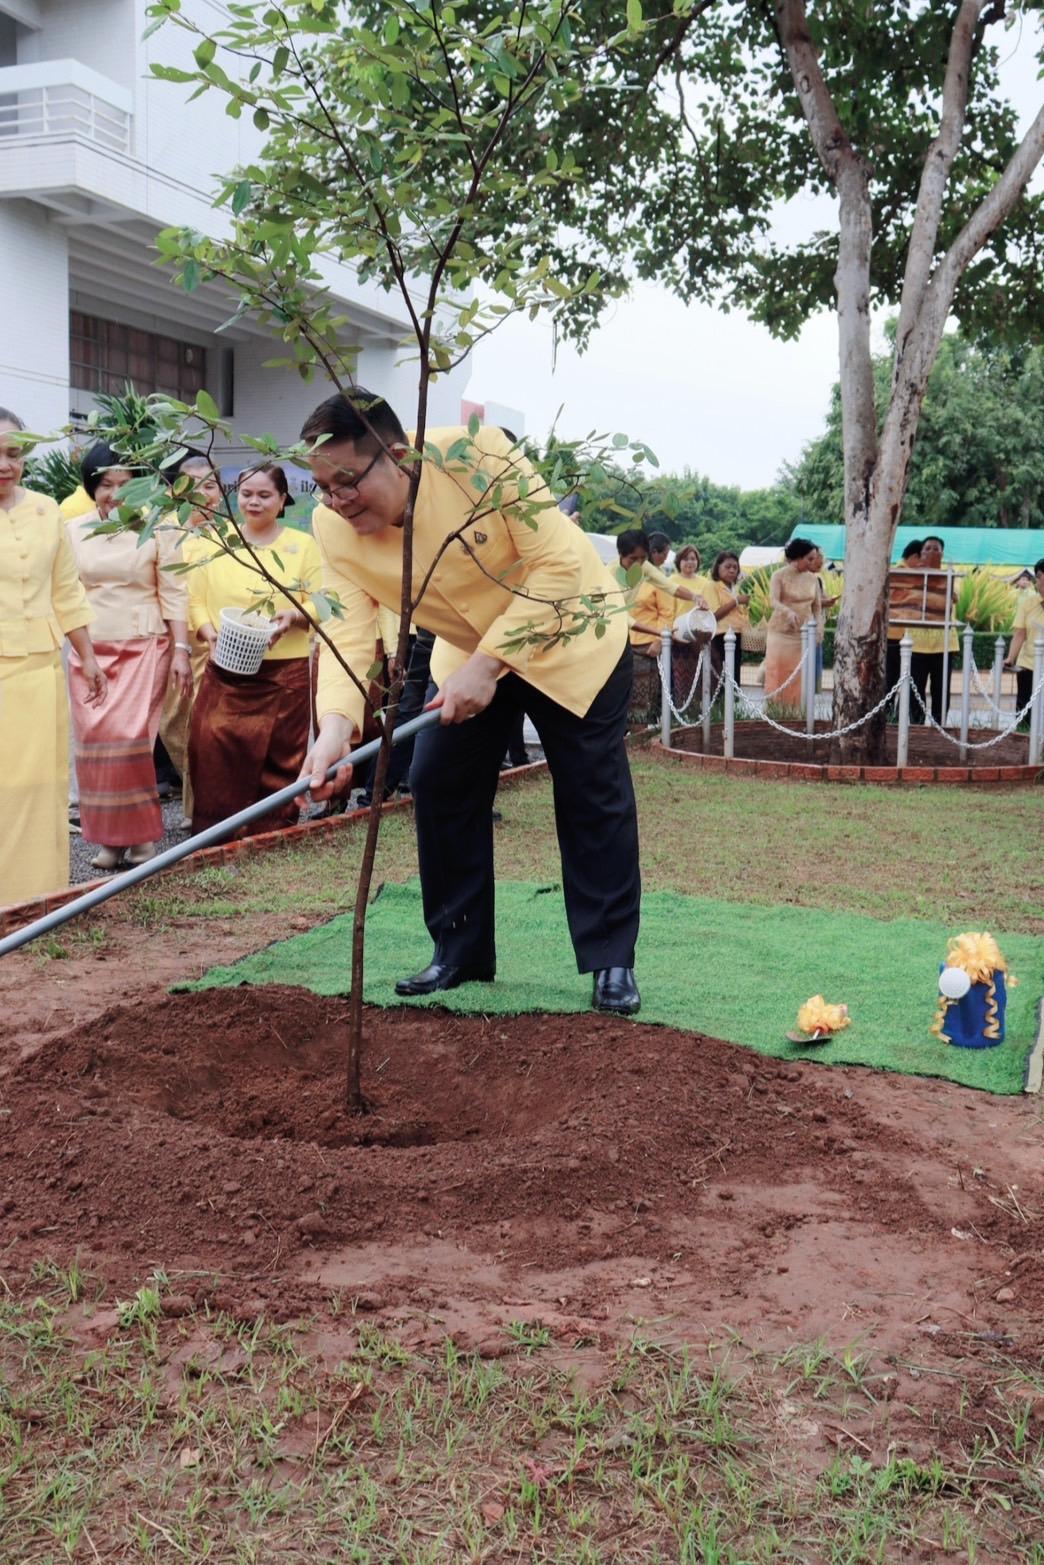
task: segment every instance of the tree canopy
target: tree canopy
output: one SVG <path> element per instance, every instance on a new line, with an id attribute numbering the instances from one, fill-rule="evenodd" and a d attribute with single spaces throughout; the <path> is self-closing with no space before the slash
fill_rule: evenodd
<path id="1" fill-rule="evenodd" d="M 964 334 L 945 336 L 927 390 L 914 449 L 903 515 L 904 523 L 917 527 L 957 525 L 1042 528 L 1044 517 L 1044 347 L 969 340 Z M 840 388 L 835 384 L 825 432 L 807 445 L 799 460 L 787 470 L 786 484 L 801 512 L 822 520 L 841 520 L 845 511 Z M 893 356 L 889 353 L 874 357 L 874 374 L 879 426 L 889 397 Z"/>
<path id="2" fill-rule="evenodd" d="M 761 0 L 677 0 L 667 13 L 641 0 L 577 0 L 565 17 L 572 50 L 561 94 L 540 98 L 511 152 L 517 166 L 542 167 L 541 149 L 570 177 L 548 182 L 523 216 L 488 191 L 480 220 L 491 234 L 509 227 L 517 237 L 519 261 L 551 258 L 553 275 L 579 290 L 595 267 L 608 290 L 624 288 L 635 275 L 662 281 L 687 300 L 707 300 L 740 309 L 781 336 L 794 336 L 812 312 L 835 306 L 836 228 L 785 241 L 776 220 L 784 203 L 833 188 L 814 150 L 777 29 L 776 7 Z M 939 99 L 954 23 L 953 8 L 921 0 L 850 0 L 809 8 L 808 25 L 818 64 L 846 135 L 866 160 L 873 217 L 872 296 L 877 303 L 899 300 L 923 166 L 939 127 Z M 933 244 L 939 259 L 1016 150 L 1016 113 L 999 91 L 998 56 L 1016 35 L 988 30 L 1007 13 L 1013 20 L 1023 7 L 997 1 L 980 18 L 972 53 L 966 126 L 950 173 L 946 206 Z M 1044 328 L 1044 195 L 1027 196 L 988 241 L 960 282 L 953 311 L 971 331 L 984 326 L 1013 335 Z M 567 328 L 582 338 L 596 317 L 601 301 L 580 293 L 562 314 Z M 491 0 L 468 0 L 452 10 L 481 28 L 494 25 L 499 9 Z M 376 26 L 382 9 L 376 0 L 363 0 L 357 9 Z M 425 159 L 426 176 L 439 177 L 439 160 Z"/>

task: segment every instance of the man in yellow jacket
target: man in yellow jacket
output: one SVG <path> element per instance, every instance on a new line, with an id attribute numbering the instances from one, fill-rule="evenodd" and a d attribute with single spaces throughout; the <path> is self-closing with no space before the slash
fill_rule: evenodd
<path id="1" fill-rule="evenodd" d="M 430 672 L 442 723 L 418 735 L 411 772 L 425 920 L 436 949 L 429 967 L 395 985 L 400 994 L 425 994 L 495 977 L 492 807 L 507 736 L 520 709 L 532 717 L 552 772 L 567 914 L 579 971 L 593 973 L 595 1008 L 630 1015 L 641 1006 L 633 971 L 640 898 L 636 812 L 624 741 L 631 676 L 627 614 L 613 613 L 573 637 L 565 636 L 586 600 L 615 602 L 621 594 L 586 535 L 563 514 L 515 445 L 497 428 L 483 428 L 472 440 L 465 429 L 429 431 L 413 518 L 413 624 L 436 635 Z M 327 400 L 306 420 L 301 437 L 314 446 L 309 460 L 322 501 L 312 518 L 327 590 L 338 594 L 344 613 L 324 626 L 362 685 L 374 658 L 378 606 L 399 609 L 402 579 L 402 527 L 410 480 L 412 448 L 398 419 L 383 400 L 359 388 Z M 303 770 L 317 800 L 348 785 L 347 767 L 328 785 L 324 776 L 362 729 L 364 697 L 325 647 L 320 657 L 317 708 L 320 732 Z"/>

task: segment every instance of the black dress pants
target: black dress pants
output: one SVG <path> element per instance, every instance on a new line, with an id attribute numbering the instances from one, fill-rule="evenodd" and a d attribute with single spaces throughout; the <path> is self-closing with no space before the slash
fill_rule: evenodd
<path id="1" fill-rule="evenodd" d="M 942 687 L 943 683 L 944 653 L 913 653 L 911 661 L 911 680 L 938 725 L 944 726 L 949 709 L 949 688 L 944 692 Z M 926 721 L 919 704 L 914 699 L 911 703 L 911 722 L 922 723 Z M 951 674 L 953 659 L 951 655 Z M 928 694 L 930 685 L 930 699 Z"/>
<path id="2" fill-rule="evenodd" d="M 411 773 L 425 921 L 435 946 L 435 959 L 452 965 L 492 970 L 495 965 L 494 858 L 492 808 L 508 736 L 520 710 L 529 716 L 537 730 L 551 771 L 567 918 L 580 973 L 616 966 L 632 967 L 639 923 L 640 885 L 636 807 L 624 741 L 632 674 L 629 647 L 582 719 L 510 672 L 501 678 L 489 708 L 466 722 L 427 729 L 417 736 Z"/>

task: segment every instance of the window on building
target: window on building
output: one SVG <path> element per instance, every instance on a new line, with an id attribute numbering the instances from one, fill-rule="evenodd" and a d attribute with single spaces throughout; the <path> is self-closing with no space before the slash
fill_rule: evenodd
<path id="1" fill-rule="evenodd" d="M 110 394 L 121 394 L 129 381 L 140 394 L 161 393 L 192 403 L 206 381 L 206 351 L 202 347 L 72 310 L 70 314 L 70 381 L 77 389 Z"/>

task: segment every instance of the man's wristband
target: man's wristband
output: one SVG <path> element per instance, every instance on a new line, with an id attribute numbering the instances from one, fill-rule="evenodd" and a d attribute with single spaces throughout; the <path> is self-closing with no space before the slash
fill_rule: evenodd
<path id="1" fill-rule="evenodd" d="M 175 650 L 180 650 L 191 656 L 191 652 L 192 650 L 189 644 L 179 641 L 175 641 L 173 645 Z"/>

